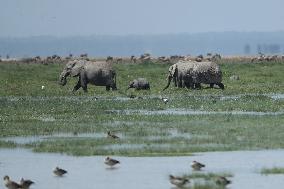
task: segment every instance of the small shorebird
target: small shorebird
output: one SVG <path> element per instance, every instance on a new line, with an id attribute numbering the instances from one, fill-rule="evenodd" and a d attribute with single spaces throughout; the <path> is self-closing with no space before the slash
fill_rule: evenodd
<path id="1" fill-rule="evenodd" d="M 216 181 L 216 184 L 225 186 L 226 185 L 230 184 L 232 182 L 225 177 L 221 176 L 219 176 Z"/>
<path id="2" fill-rule="evenodd" d="M 121 138 L 111 133 L 111 131 L 108 131 L 107 133 L 107 137 L 109 137 L 114 139 L 118 139 Z"/>
<path id="3" fill-rule="evenodd" d="M 105 164 L 111 167 L 112 167 L 117 164 L 119 164 L 121 163 L 117 160 L 113 159 L 109 157 L 106 157 L 104 161 Z"/>
<path id="4" fill-rule="evenodd" d="M 11 180 L 10 180 L 9 176 L 5 175 L 7 176 L 4 176 L 4 185 L 9 189 L 21 189 L 21 185 Z"/>
<path id="5" fill-rule="evenodd" d="M 169 100 L 167 99 L 169 98 L 164 98 L 163 96 L 162 101 L 166 104 L 167 104 Z"/>
<path id="6" fill-rule="evenodd" d="M 53 173 L 57 176 L 62 176 L 67 173 L 67 171 L 58 167 L 56 167 L 53 171 Z"/>
<path id="7" fill-rule="evenodd" d="M 178 187 L 181 187 L 185 185 L 185 184 L 190 182 L 188 179 L 180 177 L 176 177 L 172 175 L 169 175 L 170 183 Z"/>
<path id="8" fill-rule="evenodd" d="M 194 170 L 198 171 L 201 170 L 202 167 L 205 167 L 205 165 L 199 162 L 195 161 L 194 160 L 191 164 L 191 166 Z"/>
<path id="9" fill-rule="evenodd" d="M 26 180 L 23 178 L 21 178 L 20 184 L 22 189 L 29 189 L 29 188 L 33 183 L 34 185 L 34 182 L 30 180 Z"/>

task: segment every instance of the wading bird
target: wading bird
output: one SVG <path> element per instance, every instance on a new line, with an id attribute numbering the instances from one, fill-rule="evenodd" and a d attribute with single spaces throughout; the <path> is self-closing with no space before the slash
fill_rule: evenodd
<path id="1" fill-rule="evenodd" d="M 22 189 L 29 189 L 29 188 L 33 183 L 34 185 L 34 182 L 30 180 L 26 180 L 23 178 L 21 178 L 20 184 Z"/>
<path id="2" fill-rule="evenodd" d="M 121 163 L 117 160 L 113 159 L 109 157 L 106 157 L 104 163 L 109 166 L 112 167 L 117 164 L 119 164 Z"/>
<path id="3" fill-rule="evenodd" d="M 219 176 L 216 181 L 216 184 L 225 186 L 226 185 L 230 184 L 232 182 L 225 177 L 221 176 Z"/>
<path id="4" fill-rule="evenodd" d="M 21 185 L 11 180 L 10 180 L 9 176 L 5 175 L 3 179 L 4 179 L 4 185 L 9 189 L 20 189 L 21 187 Z"/>
<path id="5" fill-rule="evenodd" d="M 199 162 L 195 161 L 194 160 L 191 164 L 191 166 L 193 169 L 197 171 L 201 170 L 201 168 L 205 167 L 205 165 Z"/>
<path id="6" fill-rule="evenodd" d="M 62 176 L 67 173 L 67 171 L 58 167 L 56 167 L 53 171 L 53 173 L 57 176 Z"/>
<path id="7" fill-rule="evenodd" d="M 169 100 L 167 99 L 169 98 L 162 98 L 162 101 L 166 104 L 167 104 Z"/>
<path id="8" fill-rule="evenodd" d="M 170 183 L 178 187 L 181 187 L 185 185 L 185 184 L 190 182 L 188 179 L 180 177 L 176 177 L 172 175 L 169 175 Z"/>
<path id="9" fill-rule="evenodd" d="M 111 131 L 108 131 L 107 133 L 107 137 L 115 139 L 119 139 L 119 137 L 111 133 Z"/>

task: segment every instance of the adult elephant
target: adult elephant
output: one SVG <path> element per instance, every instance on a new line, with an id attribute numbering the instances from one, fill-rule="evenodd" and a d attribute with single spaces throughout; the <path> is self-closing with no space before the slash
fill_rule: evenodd
<path id="1" fill-rule="evenodd" d="M 212 89 L 216 83 L 221 89 L 224 89 L 224 86 L 222 82 L 222 73 L 220 68 L 219 65 L 213 62 L 201 62 L 185 61 L 181 61 L 171 66 L 170 66 L 169 70 L 168 81 L 167 85 L 164 89 L 164 90 L 168 88 L 170 84 L 172 79 L 174 80 L 175 84 L 175 86 L 179 87 L 196 88 L 201 88 L 201 84 L 209 84 Z"/>
<path id="2" fill-rule="evenodd" d="M 222 89 L 224 89 L 224 85 L 222 82 L 222 72 L 218 64 L 208 61 L 206 62 L 195 62 L 192 70 L 186 76 L 186 80 L 192 80 L 193 85 L 197 86 L 199 88 L 201 87 L 200 83 L 209 84 L 210 84 L 210 88 L 213 88 L 215 84 L 219 86 Z"/>
<path id="3" fill-rule="evenodd" d="M 183 88 L 184 87 L 192 87 L 193 81 L 192 82 L 192 77 L 188 77 L 188 73 L 189 75 L 191 73 L 193 69 L 194 63 L 193 61 L 180 61 L 176 63 L 169 67 L 169 73 L 167 78 L 168 80 L 168 82 L 166 86 L 163 90 L 167 89 L 173 79 L 175 87 Z"/>
<path id="4" fill-rule="evenodd" d="M 112 65 L 111 63 L 103 62 L 105 61 L 97 62 L 90 61 L 84 60 L 74 60 L 68 62 L 60 75 L 59 80 L 59 84 L 63 86 L 67 84 L 67 80 L 66 78 L 70 75 L 73 77 L 78 77 L 79 79 L 77 83 L 73 88 L 73 92 L 77 91 L 81 86 L 86 93 L 87 91 L 87 84 L 89 83 L 98 86 L 106 86 L 106 90 L 110 90 L 111 87 L 113 89 L 111 90 L 116 90 L 116 73 L 114 69 L 113 71 Z"/>

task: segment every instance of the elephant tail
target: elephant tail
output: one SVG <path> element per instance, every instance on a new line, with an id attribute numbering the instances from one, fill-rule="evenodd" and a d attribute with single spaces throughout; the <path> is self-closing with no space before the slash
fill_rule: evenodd
<path id="1" fill-rule="evenodd" d="M 169 86 L 171 82 L 172 78 L 169 74 L 168 78 L 168 82 L 164 89 L 163 90 L 163 91 L 167 89 Z"/>
<path id="2" fill-rule="evenodd" d="M 116 73 L 117 72 L 113 71 L 113 78 L 115 85 L 116 83 Z"/>
<path id="3" fill-rule="evenodd" d="M 116 73 L 114 71 L 113 75 L 114 73 L 114 82 L 116 85 Z"/>

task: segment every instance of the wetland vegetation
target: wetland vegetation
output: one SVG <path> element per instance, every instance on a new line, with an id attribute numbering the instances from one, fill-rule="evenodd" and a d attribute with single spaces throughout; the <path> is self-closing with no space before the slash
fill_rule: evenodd
<path id="1" fill-rule="evenodd" d="M 271 174 L 284 174 L 284 168 L 282 167 L 275 167 L 271 168 L 262 168 L 260 172 L 262 172 L 260 173 L 266 175 Z"/>
<path id="2" fill-rule="evenodd" d="M 169 64 L 150 63 L 140 64 L 114 64 L 117 74 L 117 91 L 105 91 L 105 87 L 89 86 L 88 94 L 80 90 L 73 94 L 71 91 L 78 78 L 69 78 L 67 85 L 63 87 L 58 84 L 58 77 L 64 66 L 63 64 L 48 64 L 0 63 L 0 147 L 21 147 L 30 148 L 37 152 L 57 152 L 75 155 L 113 155 L 136 156 L 189 155 L 195 152 L 243 150 L 273 149 L 284 148 L 283 138 L 284 134 L 284 84 L 283 80 L 284 62 L 267 62 L 255 63 L 222 61 L 220 63 L 223 73 L 223 79 L 226 90 L 210 89 L 205 84 L 201 90 L 179 89 L 172 86 L 165 91 L 161 91 L 165 85 Z M 126 90 L 129 82 L 138 77 L 145 77 L 150 82 L 151 91 L 144 91 Z M 10 137 L 21 137 L 50 136 L 46 139 L 22 144 L 15 141 Z M 121 137 L 117 140 L 107 138 L 106 133 L 109 129 Z M 172 111 L 185 111 L 197 112 L 196 114 L 177 114 Z M 238 75 L 240 80 L 230 80 L 231 75 Z M 169 101 L 166 105 L 160 98 L 167 97 Z M 70 135 L 59 137 L 53 136 L 66 133 Z M 147 114 L 141 114 L 141 110 L 151 113 Z M 249 112 L 249 114 L 240 114 L 235 112 Z M 166 112 L 159 115 L 158 111 Z M 208 112 L 203 114 L 198 112 Z"/>

